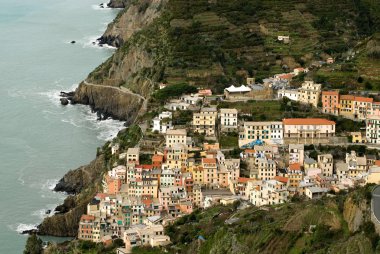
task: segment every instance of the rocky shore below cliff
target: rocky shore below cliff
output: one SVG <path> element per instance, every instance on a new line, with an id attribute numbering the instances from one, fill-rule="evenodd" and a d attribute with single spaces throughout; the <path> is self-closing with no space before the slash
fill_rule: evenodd
<path id="1" fill-rule="evenodd" d="M 32 232 L 22 232 L 25 233 L 33 233 L 37 232 L 40 235 L 47 235 L 63 237 L 75 237 L 77 234 L 79 220 L 81 215 L 86 212 L 87 205 L 92 199 L 100 186 L 102 173 L 106 170 L 104 156 L 100 154 L 97 158 L 87 165 L 77 168 L 79 169 L 71 170 L 65 174 L 55 187 L 54 191 L 64 192 L 70 195 L 63 201 L 65 202 L 55 208 L 55 215 L 45 218 L 41 224 Z"/>

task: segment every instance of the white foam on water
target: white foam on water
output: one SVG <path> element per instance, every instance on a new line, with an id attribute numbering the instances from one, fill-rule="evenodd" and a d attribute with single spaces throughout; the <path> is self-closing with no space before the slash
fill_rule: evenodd
<path id="1" fill-rule="evenodd" d="M 23 233 L 21 232 L 28 230 L 37 229 L 37 225 L 36 224 L 32 224 L 18 223 L 20 224 L 16 224 L 8 225 L 8 229 L 9 228 L 13 231 L 15 231 L 19 233 Z"/>
<path id="2" fill-rule="evenodd" d="M 39 217 L 41 220 L 47 217 L 49 217 L 55 214 L 54 209 L 59 205 L 55 204 L 48 204 L 45 209 L 40 209 L 33 212 L 30 214 L 33 216 Z M 50 211 L 48 214 L 47 212 L 50 210 Z"/>
<path id="3" fill-rule="evenodd" d="M 53 190 L 59 181 L 59 179 L 48 179 L 44 184 L 43 182 L 41 189 L 44 190 Z"/>
<path id="4" fill-rule="evenodd" d="M 109 3 L 101 3 L 99 4 L 95 4 L 91 6 L 93 8 L 91 9 L 98 10 L 112 10 L 112 8 L 109 8 L 107 4 Z"/>

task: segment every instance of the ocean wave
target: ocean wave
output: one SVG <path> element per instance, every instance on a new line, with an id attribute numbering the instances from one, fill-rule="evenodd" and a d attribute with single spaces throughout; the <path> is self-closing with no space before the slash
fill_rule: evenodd
<path id="1" fill-rule="evenodd" d="M 8 225 L 8 227 L 13 231 L 15 231 L 21 234 L 23 232 L 27 230 L 30 230 L 37 229 L 38 224 L 30 224 L 18 223 L 20 224 L 16 224 Z"/>
<path id="2" fill-rule="evenodd" d="M 102 3 L 100 4 L 95 4 L 91 6 L 94 10 L 112 10 L 112 8 L 109 8 L 107 4 L 109 3 Z"/>
<path id="3" fill-rule="evenodd" d="M 125 128 L 123 121 L 115 120 L 111 118 L 104 120 L 98 120 L 98 115 L 90 110 L 92 109 L 87 106 L 82 105 L 78 105 L 79 108 L 80 106 L 85 117 L 77 119 L 70 118 L 70 119 L 64 118 L 66 119 L 61 119 L 62 122 L 70 124 L 78 128 L 86 128 L 90 130 L 95 131 L 98 139 L 104 141 L 108 141 L 112 139 L 116 136 L 119 131 Z"/>
<path id="4" fill-rule="evenodd" d="M 31 215 L 34 216 L 39 217 L 39 219 L 43 219 L 47 217 L 49 217 L 55 214 L 55 211 L 54 211 L 57 206 L 57 204 L 49 204 L 45 206 L 47 207 L 46 208 L 37 210 L 32 212 Z"/>
<path id="5" fill-rule="evenodd" d="M 53 190 L 59 181 L 59 179 L 48 179 L 44 184 L 43 182 L 41 189 L 44 190 Z"/>
<path id="6" fill-rule="evenodd" d="M 107 44 L 104 44 L 100 45 L 98 39 L 101 36 L 99 35 L 95 36 L 92 36 L 86 37 L 78 42 L 83 45 L 81 46 L 84 48 L 92 48 L 99 49 L 114 50 L 117 48 Z M 105 30 L 104 28 L 103 31 Z"/>
<path id="7" fill-rule="evenodd" d="M 54 82 L 55 88 L 51 90 L 47 91 L 41 91 L 37 92 L 37 95 L 42 96 L 48 99 L 53 104 L 57 106 L 61 106 L 60 99 L 61 98 L 60 93 L 63 91 L 73 91 L 77 88 L 78 84 L 72 84 L 69 88 L 64 86 L 59 83 L 62 81 L 58 80 Z M 69 103 L 68 107 L 70 105 Z"/>

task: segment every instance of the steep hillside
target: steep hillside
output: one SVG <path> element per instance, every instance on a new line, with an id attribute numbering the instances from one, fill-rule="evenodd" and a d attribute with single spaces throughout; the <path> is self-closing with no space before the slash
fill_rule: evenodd
<path id="1" fill-rule="evenodd" d="M 38 234 L 44 235 L 61 236 L 77 236 L 80 218 L 82 214 L 86 213 L 87 205 L 98 192 L 102 190 L 102 183 L 103 173 L 109 169 L 118 158 L 114 155 L 111 154 L 110 142 L 107 142 L 103 147 L 98 149 L 97 158 L 87 165 L 74 170 L 69 171 L 59 182 L 56 186 L 54 190 L 57 191 L 65 192 L 72 195 L 66 198 L 63 204 L 57 207 L 56 210 L 59 213 L 49 217 L 45 218 L 42 223 L 38 226 Z M 119 143 L 121 149 L 125 150 L 136 145 L 139 141 L 141 137 L 141 131 L 139 127 L 135 125 L 133 125 L 123 131 L 119 132 L 118 136 L 115 138 L 115 142 Z"/>
<path id="2" fill-rule="evenodd" d="M 228 1 L 206 0 L 184 1 L 177 0 L 161 1 L 146 0 L 131 3 L 108 28 L 104 36 L 114 45 L 121 46 L 115 55 L 88 76 L 95 83 L 125 86 L 143 95 L 148 95 L 152 85 L 157 82 L 179 83 L 186 82 L 200 86 L 210 86 L 219 91 L 230 82 L 240 82 L 247 76 L 254 76 L 258 79 L 299 66 L 308 66 L 315 60 L 325 60 L 329 55 L 340 61 L 344 61 L 346 52 L 356 47 L 380 28 L 379 10 L 380 3 L 376 1 L 358 0 L 341 0 L 337 1 L 327 0 L 294 0 L 286 1 L 278 0 L 254 1 L 238 0 Z M 277 35 L 290 35 L 290 43 L 277 42 Z"/>
<path id="3" fill-rule="evenodd" d="M 326 198 L 316 201 L 306 201 L 294 200 L 290 203 L 259 208 L 255 207 L 240 209 L 238 203 L 227 206 L 216 206 L 203 210 L 198 210 L 191 214 L 181 218 L 166 228 L 166 233 L 171 237 L 172 245 L 160 248 L 134 248 L 132 253 L 139 254 L 146 253 L 153 254 L 163 253 L 192 254 L 196 253 L 213 254 L 222 254 L 279 253 L 358 253 L 362 254 L 379 253 L 379 237 L 374 228 L 374 224 L 370 220 L 370 214 L 371 185 L 357 189 L 348 194 L 341 194 L 335 197 Z M 52 246 L 47 253 L 72 253 L 105 253 L 101 246 L 80 241 L 74 241 L 68 245 Z M 106 250 L 112 253 L 112 247 Z"/>

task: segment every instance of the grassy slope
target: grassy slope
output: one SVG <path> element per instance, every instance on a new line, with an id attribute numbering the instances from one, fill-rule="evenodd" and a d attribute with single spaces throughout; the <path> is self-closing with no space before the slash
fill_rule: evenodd
<path id="1" fill-rule="evenodd" d="M 157 81 L 165 81 L 171 83 L 189 82 L 201 86 L 210 86 L 219 91 L 230 82 L 240 82 L 248 75 L 253 75 L 258 78 L 263 78 L 275 73 L 281 72 L 284 65 L 291 68 L 302 65 L 306 65 L 315 60 L 323 59 L 327 53 L 335 57 L 339 60 L 348 49 L 355 48 L 365 37 L 373 34 L 380 25 L 378 8 L 380 4 L 376 1 L 364 0 L 287 0 L 267 0 L 263 1 L 255 0 L 242 0 L 220 1 L 196 0 L 191 1 L 177 0 L 169 0 L 162 15 L 152 24 L 136 34 L 118 51 L 127 52 L 136 45 L 146 50 L 155 60 L 155 66 L 137 71 L 136 75 L 143 77 L 149 77 Z M 287 35 L 291 36 L 291 42 L 287 45 L 276 41 L 277 35 Z M 98 70 L 97 75 L 108 72 L 111 63 L 108 61 Z M 134 84 L 128 84 L 132 89 Z"/>

